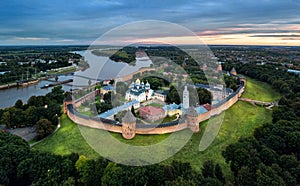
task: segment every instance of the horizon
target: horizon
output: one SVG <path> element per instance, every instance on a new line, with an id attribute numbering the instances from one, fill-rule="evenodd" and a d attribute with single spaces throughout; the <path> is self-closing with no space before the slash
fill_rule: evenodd
<path id="1" fill-rule="evenodd" d="M 177 24 L 192 31 L 199 38 L 198 41 L 187 35 L 163 35 L 163 33 L 152 33 L 143 38 L 138 34 L 129 36 L 127 41 L 132 41 L 137 42 L 142 41 L 161 40 L 167 43 L 169 42 L 182 45 L 195 45 L 200 40 L 207 45 L 235 45 L 268 46 L 300 46 L 300 16 L 298 12 L 300 7 L 300 2 L 291 0 L 260 1 L 256 0 L 252 1 L 240 1 L 236 0 L 228 2 L 223 0 L 216 2 L 202 0 L 189 2 L 181 1 L 165 1 L 161 2 L 155 1 L 145 1 L 141 2 L 120 0 L 112 2 L 104 0 L 103 1 L 93 0 L 87 2 L 77 1 L 61 1 L 57 0 L 49 1 L 23 0 L 25 1 L 9 0 L 2 0 L 0 6 L 4 10 L 0 12 L 0 24 L 2 25 L 0 29 L 0 45 L 82 45 L 90 45 L 98 38 L 114 29 L 127 24 L 152 20 L 157 20 Z"/>
<path id="2" fill-rule="evenodd" d="M 284 45 L 254 45 L 248 44 L 250 45 L 244 44 L 179 44 L 175 45 L 161 44 L 162 45 L 154 44 L 143 44 L 141 45 L 127 45 L 130 47 L 135 47 L 133 46 L 139 47 L 143 47 L 150 46 L 148 47 L 165 46 L 170 46 L 168 47 L 175 46 L 173 47 L 180 46 L 199 46 L 218 47 L 270 47 L 289 48 L 299 48 L 300 46 Z M 8 44 L 6 45 L 0 44 L 0 47 L 87 47 L 91 46 L 91 45 L 81 44 L 21 44 L 17 45 L 17 44 L 12 45 Z M 100 45 L 92 45 L 93 47 L 98 47 L 96 46 L 103 47 L 121 47 L 123 46 L 113 45 L 104 45 L 106 44 Z"/>

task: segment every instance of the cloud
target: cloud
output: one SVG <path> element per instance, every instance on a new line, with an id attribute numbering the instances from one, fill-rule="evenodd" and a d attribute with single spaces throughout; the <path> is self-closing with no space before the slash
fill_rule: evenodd
<path id="1" fill-rule="evenodd" d="M 289 34 L 285 35 L 281 34 L 265 34 L 261 35 L 263 34 L 259 34 L 257 35 L 253 35 L 249 37 L 284 37 L 291 38 L 300 37 L 300 35 L 294 34 Z"/>
<path id="2" fill-rule="evenodd" d="M 20 40 L 33 41 L 50 40 L 48 39 L 50 38 L 44 38 L 30 37 L 16 37 L 16 40 Z"/>
<path id="3" fill-rule="evenodd" d="M 204 0 L 193 1 L 189 2 L 181 0 L 175 1 L 170 0 L 162 1 L 157 0 L 147 1 L 120 0 L 116 1 L 111 1 L 107 0 L 103 1 L 95 0 L 86 1 L 72 0 L 45 0 L 41 1 L 37 0 L 0 0 L 0 6 L 1 10 L 0 15 L 0 37 L 5 39 L 0 41 L 0 45 L 13 40 L 22 41 L 18 38 L 30 38 L 22 40 L 27 42 L 31 40 L 34 45 L 35 38 L 48 38 L 48 42 L 58 43 L 70 42 L 87 43 L 96 39 L 104 33 L 117 26 L 132 22 L 153 19 L 173 22 L 184 26 L 201 35 L 239 34 L 280 33 L 288 33 L 297 30 L 291 27 L 297 27 L 300 22 L 300 17 L 299 13 L 300 5 L 299 1 L 289 0 L 274 0 L 270 1 L 250 0 L 234 0 L 230 1 L 226 0 L 220 0 L 216 1 Z M 126 33 L 131 36 L 135 34 Z"/>

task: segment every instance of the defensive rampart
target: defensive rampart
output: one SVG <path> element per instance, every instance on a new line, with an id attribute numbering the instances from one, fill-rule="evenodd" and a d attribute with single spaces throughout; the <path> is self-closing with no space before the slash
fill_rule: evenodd
<path id="1" fill-rule="evenodd" d="M 76 123 L 80 125 L 98 129 L 101 129 L 113 132 L 122 133 L 122 124 L 116 121 L 102 118 L 86 116 L 76 111 L 74 107 L 79 107 L 85 100 L 90 100 L 96 95 L 100 93 L 96 91 L 74 101 L 68 103 L 70 104 L 65 104 L 67 114 L 70 119 Z M 185 119 L 185 116 L 180 120 L 167 123 L 163 124 L 136 124 L 135 133 L 138 134 L 161 134 L 170 133 L 182 130 L 188 128 L 188 124 Z M 242 94 L 244 92 L 245 80 L 242 80 L 239 88 L 235 92 L 225 99 L 218 103 L 214 105 L 211 110 L 202 114 L 198 115 L 198 121 L 201 122 L 206 120 L 213 116 L 217 115 L 226 110 L 239 100 L 238 99 Z"/>

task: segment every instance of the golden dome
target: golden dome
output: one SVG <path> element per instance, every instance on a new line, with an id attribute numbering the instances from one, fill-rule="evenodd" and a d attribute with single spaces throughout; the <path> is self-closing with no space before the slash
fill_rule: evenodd
<path id="1" fill-rule="evenodd" d="M 140 79 L 137 79 L 135 83 L 136 84 L 140 85 L 138 84 L 140 84 Z"/>

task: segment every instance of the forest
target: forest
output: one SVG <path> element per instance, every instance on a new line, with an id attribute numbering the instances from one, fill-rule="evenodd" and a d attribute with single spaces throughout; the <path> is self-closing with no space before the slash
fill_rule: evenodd
<path id="1" fill-rule="evenodd" d="M 48 135 L 52 133 L 58 124 L 58 120 L 62 113 L 61 109 L 61 105 L 63 101 L 64 97 L 64 92 L 61 86 L 53 87 L 52 91 L 44 96 L 31 96 L 25 104 L 20 100 L 16 101 L 15 106 L 3 109 L 0 109 L 0 120 L 1 124 L 6 126 L 7 129 L 19 128 L 22 127 L 35 126 L 37 133 L 36 140 L 41 139 Z"/>

